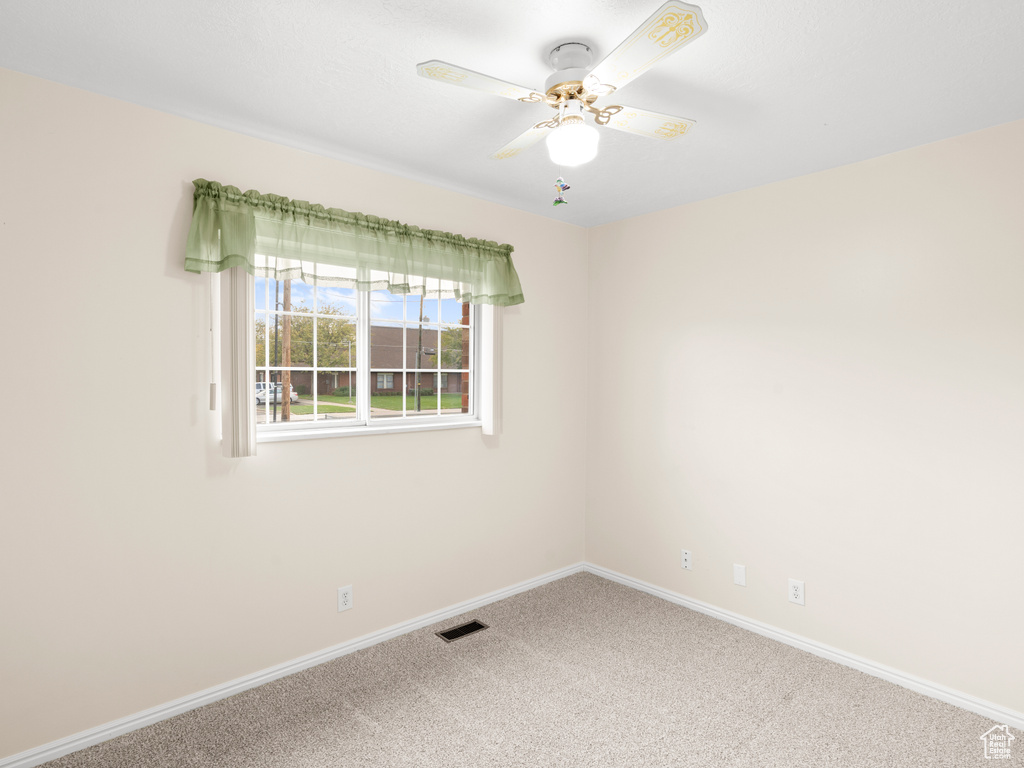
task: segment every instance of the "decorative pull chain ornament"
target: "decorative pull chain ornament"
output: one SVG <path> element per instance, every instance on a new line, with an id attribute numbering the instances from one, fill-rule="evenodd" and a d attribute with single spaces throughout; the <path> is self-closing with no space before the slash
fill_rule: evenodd
<path id="1" fill-rule="evenodd" d="M 675 0 L 669 0 L 599 63 L 590 70 L 593 54 L 587 45 L 576 42 L 563 43 L 550 51 L 549 62 L 555 73 L 546 80 L 544 92 L 520 86 L 441 61 L 431 60 L 417 65 L 417 73 L 426 78 L 528 103 L 544 103 L 559 111 L 552 120 L 537 123 L 491 155 L 495 159 L 510 159 L 545 137 L 552 161 L 561 166 L 574 166 L 587 162 L 596 156 L 600 132 L 586 121 L 588 115 L 596 125 L 669 142 L 686 133 L 694 124 L 693 120 L 616 104 L 595 104 L 600 100 L 608 98 L 619 88 L 642 74 L 659 61 L 696 39 L 706 31 L 707 25 L 699 7 Z"/>
<path id="2" fill-rule="evenodd" d="M 569 185 L 564 183 L 564 179 L 562 177 L 558 177 L 555 183 L 556 196 L 552 206 L 557 206 L 561 204 L 569 204 L 564 198 L 564 192 L 570 189 Z"/>

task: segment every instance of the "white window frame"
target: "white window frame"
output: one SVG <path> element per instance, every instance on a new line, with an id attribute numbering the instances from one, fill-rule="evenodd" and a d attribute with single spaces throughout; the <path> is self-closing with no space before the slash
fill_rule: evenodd
<path id="1" fill-rule="evenodd" d="M 368 340 L 357 347 L 356 371 L 365 372 L 365 384 L 357 387 L 357 414 L 351 422 L 292 422 L 281 424 L 263 424 L 257 431 L 255 392 L 255 278 L 236 266 L 228 270 L 220 283 L 220 331 L 217 335 L 221 352 L 221 376 L 225 384 L 220 390 L 224 454 L 233 457 L 255 455 L 257 443 L 378 434 L 480 427 L 485 435 L 498 435 L 501 430 L 501 355 L 503 328 L 503 308 L 486 305 L 473 305 L 471 328 L 472 362 L 469 386 L 473 411 L 467 414 L 427 415 L 375 420 L 369 419 L 370 389 L 369 347 L 370 293 L 365 291 L 357 293 L 359 304 L 357 337 Z"/>

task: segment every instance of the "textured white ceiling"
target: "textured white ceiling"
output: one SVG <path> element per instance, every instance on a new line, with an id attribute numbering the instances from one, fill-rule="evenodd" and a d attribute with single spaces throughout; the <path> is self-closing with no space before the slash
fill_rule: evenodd
<path id="1" fill-rule="evenodd" d="M 659 7 L 660 0 L 520 0 L 512 4 L 469 0 L 176 0 L 161 3 L 132 0 L 0 0 L 0 66 L 450 188 L 557 219 L 589 226 L 788 178 L 1024 118 L 1024 4 L 1019 0 L 987 0 L 969 4 L 947 0 L 862 0 L 842 3 L 817 0 L 700 0 L 709 32 L 616 93 L 616 101 L 697 120 L 691 133 L 669 143 L 604 129 L 597 160 L 566 172 L 569 205 L 552 207 L 555 169 L 541 144 L 508 161 L 489 160 L 490 153 L 552 112 L 544 105 L 519 103 L 419 78 L 415 64 L 435 58 L 537 89 L 550 73 L 546 54 L 561 41 L 589 43 L 599 60 Z"/>

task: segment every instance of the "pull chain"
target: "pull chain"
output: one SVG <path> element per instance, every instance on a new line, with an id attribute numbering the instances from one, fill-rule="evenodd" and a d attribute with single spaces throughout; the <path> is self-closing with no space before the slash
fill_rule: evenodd
<path id="1" fill-rule="evenodd" d="M 208 290 L 209 288 L 209 325 L 210 335 L 209 339 L 210 357 L 210 401 L 209 406 L 211 411 L 215 411 L 217 404 L 216 379 L 216 372 L 214 346 L 214 278 L 213 273 L 209 273 Z"/>

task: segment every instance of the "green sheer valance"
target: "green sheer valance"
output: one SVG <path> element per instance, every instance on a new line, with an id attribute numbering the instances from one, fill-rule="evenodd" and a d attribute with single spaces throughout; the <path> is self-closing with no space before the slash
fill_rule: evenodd
<path id="1" fill-rule="evenodd" d="M 453 296 L 475 304 L 512 305 L 524 302 L 521 286 L 511 258 L 512 246 L 415 227 L 384 219 L 249 190 L 243 193 L 237 188 L 197 178 L 194 182 L 194 211 L 186 248 L 185 269 L 191 272 L 218 272 L 237 266 L 256 276 L 281 280 L 297 278 L 311 284 L 355 287 L 361 290 L 386 289 L 394 293 L 423 293 Z"/>

